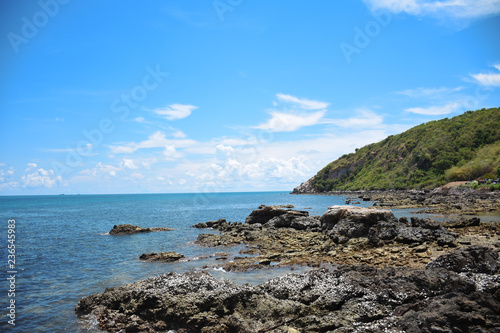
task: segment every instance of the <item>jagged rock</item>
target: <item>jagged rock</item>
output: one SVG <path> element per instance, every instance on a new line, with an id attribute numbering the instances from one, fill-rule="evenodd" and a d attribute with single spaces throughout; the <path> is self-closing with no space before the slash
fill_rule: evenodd
<path id="1" fill-rule="evenodd" d="M 109 232 L 110 235 L 125 235 L 138 233 L 153 232 L 166 231 L 170 231 L 174 229 L 170 228 L 161 227 L 149 228 L 145 228 L 129 224 L 123 224 L 121 225 L 114 225 L 113 230 L 112 228 Z"/>
<path id="2" fill-rule="evenodd" d="M 272 206 L 262 205 L 256 210 L 252 211 L 248 217 L 246 218 L 245 223 L 250 224 L 264 224 L 273 218 L 287 213 L 287 210 L 279 208 Z"/>
<path id="3" fill-rule="evenodd" d="M 292 194 L 299 194 L 310 193 L 314 193 L 316 192 L 313 187 L 312 184 L 314 177 L 305 182 L 301 183 L 298 187 L 294 188 Z"/>
<path id="4" fill-rule="evenodd" d="M 499 257 L 497 250 L 491 248 L 475 245 L 455 250 L 447 254 L 443 255 L 428 263 L 427 268 L 435 268 L 440 267 L 457 272 L 467 272 L 478 273 L 495 274 L 499 273 L 500 268 Z"/>
<path id="5" fill-rule="evenodd" d="M 168 252 L 164 252 L 158 253 L 152 252 L 148 254 L 143 254 L 138 258 L 145 261 L 162 262 L 173 262 L 178 261 L 184 258 L 185 258 L 184 255 L 174 252 L 170 251 Z"/>

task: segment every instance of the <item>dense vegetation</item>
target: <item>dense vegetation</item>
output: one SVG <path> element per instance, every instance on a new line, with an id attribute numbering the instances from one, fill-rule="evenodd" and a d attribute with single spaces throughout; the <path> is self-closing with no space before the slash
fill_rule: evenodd
<path id="1" fill-rule="evenodd" d="M 479 178 L 500 178 L 500 108 L 493 108 L 467 112 L 454 118 L 428 122 L 412 128 L 401 134 L 387 137 L 385 140 L 357 149 L 355 153 L 345 155 L 323 168 L 311 181 L 313 188 L 317 191 L 369 189 L 399 189 L 435 187 L 451 181 L 468 180 Z"/>

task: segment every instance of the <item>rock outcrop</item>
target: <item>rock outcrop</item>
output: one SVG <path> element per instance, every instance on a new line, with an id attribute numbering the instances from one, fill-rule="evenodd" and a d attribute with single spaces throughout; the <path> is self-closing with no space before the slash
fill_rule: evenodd
<path id="1" fill-rule="evenodd" d="M 161 262 L 175 262 L 185 258 L 184 255 L 171 251 L 167 251 L 169 252 L 163 252 L 159 253 L 153 252 L 146 254 L 142 254 L 139 258 L 139 259 L 144 261 Z"/>
<path id="2" fill-rule="evenodd" d="M 481 290 L 473 280 L 443 267 L 430 267 L 426 269 L 396 268 L 377 269 L 369 266 L 342 266 L 331 270 L 323 269 L 313 270 L 303 274 L 290 274 L 270 280 L 258 286 L 237 285 L 226 280 L 219 281 L 206 272 L 170 273 L 119 287 L 106 289 L 103 293 L 82 298 L 74 310 L 80 315 L 94 314 L 101 328 L 109 332 L 153 332 L 171 330 L 183 332 L 337 332 L 498 332 L 500 328 L 500 283 L 489 284 L 487 289 Z M 489 260 L 484 256 L 478 256 L 477 260 Z M 499 276 L 483 274 L 491 278 Z M 479 261 L 480 266 L 489 265 Z"/>
<path id="3" fill-rule="evenodd" d="M 379 209 L 370 209 L 354 206 L 333 206 L 328 208 L 327 212 L 321 217 L 322 227 L 325 232 L 337 243 L 344 243 L 353 238 L 367 237 L 374 244 L 384 243 L 396 241 L 403 244 L 414 243 L 421 244 L 427 242 L 436 242 L 440 245 L 455 246 L 455 236 L 445 229 L 438 223 L 428 219 L 421 219 L 412 217 L 410 222 L 406 219 L 397 220 L 391 210 Z"/>
<path id="4" fill-rule="evenodd" d="M 162 227 L 149 228 L 145 228 L 129 224 L 124 224 L 120 225 L 114 225 L 114 226 L 109 232 L 110 235 L 126 235 L 138 233 L 156 232 L 165 231 L 170 231 L 174 229 L 170 228 Z"/>

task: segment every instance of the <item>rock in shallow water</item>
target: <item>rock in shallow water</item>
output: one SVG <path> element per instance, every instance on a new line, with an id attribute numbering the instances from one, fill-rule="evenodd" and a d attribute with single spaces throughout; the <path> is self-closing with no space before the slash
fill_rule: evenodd
<path id="1" fill-rule="evenodd" d="M 178 261 L 184 258 L 185 258 L 184 255 L 174 252 L 170 251 L 168 252 L 164 252 L 158 253 L 152 252 L 148 254 L 143 254 L 138 258 L 145 261 L 162 262 L 173 262 Z"/>
<path id="2" fill-rule="evenodd" d="M 174 229 L 170 228 L 161 227 L 151 228 L 145 228 L 129 224 L 123 224 L 121 225 L 114 225 L 113 230 L 112 228 L 109 232 L 110 235 L 125 235 L 138 233 L 153 232 L 166 231 L 170 231 Z"/>

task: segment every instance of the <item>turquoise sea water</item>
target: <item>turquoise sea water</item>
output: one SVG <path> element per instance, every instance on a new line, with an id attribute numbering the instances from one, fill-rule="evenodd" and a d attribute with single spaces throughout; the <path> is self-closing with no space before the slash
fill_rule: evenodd
<path id="1" fill-rule="evenodd" d="M 23 196 L 0 197 L 0 242 L 2 249 L 2 265 L 0 293 L 1 311 L 0 332 L 97 332 L 95 325 L 78 319 L 74 313 L 74 307 L 81 297 L 100 292 L 108 287 L 116 286 L 172 271 L 181 272 L 200 269 L 205 265 L 215 264 L 215 257 L 172 264 L 142 262 L 137 258 L 143 253 L 169 251 L 176 251 L 191 259 L 220 252 L 237 253 L 243 246 L 228 248 L 202 248 L 193 243 L 199 233 L 216 232 L 189 228 L 196 223 L 225 218 L 229 221 L 244 221 L 250 212 L 260 205 L 294 204 L 297 209 L 307 209 L 311 215 L 322 215 L 330 205 L 344 204 L 346 197 L 340 196 L 292 195 L 280 192 L 258 193 L 105 195 Z M 246 273 L 210 272 L 218 278 L 227 278 L 239 283 L 260 283 L 275 275 L 289 273 L 289 268 Z M 15 219 L 15 260 L 15 298 L 7 296 L 10 285 L 8 279 L 8 223 L 9 219 Z M 114 225 L 126 223 L 147 227 L 172 227 L 175 231 L 123 236 L 111 236 L 107 234 Z M 8 306 L 11 299 L 15 299 L 16 311 L 15 326 L 8 324 Z"/>

